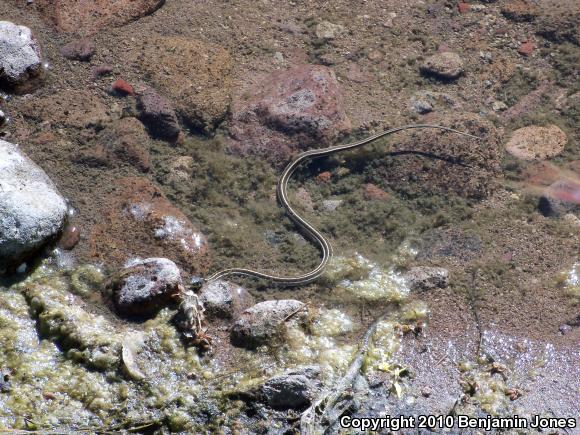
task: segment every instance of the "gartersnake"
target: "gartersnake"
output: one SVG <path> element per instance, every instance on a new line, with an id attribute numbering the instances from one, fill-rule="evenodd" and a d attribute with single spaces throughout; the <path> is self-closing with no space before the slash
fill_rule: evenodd
<path id="1" fill-rule="evenodd" d="M 276 276 L 250 269 L 240 268 L 231 268 L 220 271 L 207 278 L 206 282 L 214 281 L 232 275 L 245 275 L 267 280 L 273 283 L 285 286 L 292 286 L 308 284 L 321 276 L 332 256 L 332 246 L 328 240 L 293 209 L 288 200 L 287 193 L 287 187 L 289 180 L 300 164 L 306 160 L 330 155 L 339 152 L 353 149 L 373 142 L 383 137 L 403 130 L 421 128 L 435 128 L 478 139 L 480 139 L 476 136 L 443 126 L 424 124 L 415 124 L 390 129 L 355 142 L 318 149 L 310 150 L 302 153 L 285 168 L 277 184 L 277 195 L 280 202 L 290 217 L 307 236 L 317 242 L 322 253 L 322 259 L 316 268 L 305 274 L 293 277 Z"/>

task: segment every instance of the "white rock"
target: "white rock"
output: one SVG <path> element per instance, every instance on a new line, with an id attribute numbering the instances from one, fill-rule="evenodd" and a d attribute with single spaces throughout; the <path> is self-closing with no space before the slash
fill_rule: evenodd
<path id="1" fill-rule="evenodd" d="M 9 86 L 16 86 L 21 85 L 31 78 L 39 75 L 42 71 L 42 65 L 40 48 L 37 42 L 34 38 L 30 29 L 7 21 L 0 21 L 0 81 Z"/>
<path id="2" fill-rule="evenodd" d="M 22 153 L 17 145 L 0 140 L 0 273 L 4 272 L 7 268 L 14 265 L 36 251 L 62 230 L 67 214 L 67 205 L 54 184 L 43 170 Z"/>

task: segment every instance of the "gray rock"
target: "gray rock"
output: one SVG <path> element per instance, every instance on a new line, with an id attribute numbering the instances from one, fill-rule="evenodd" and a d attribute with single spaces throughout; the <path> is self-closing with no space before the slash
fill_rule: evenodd
<path id="1" fill-rule="evenodd" d="M 295 370 L 282 375 L 271 378 L 263 384 L 261 390 L 264 400 L 270 407 L 278 410 L 299 409 L 307 407 L 315 398 L 321 388 L 321 383 L 317 378 L 321 374 L 321 370 L 319 366 L 309 366 L 299 370 Z"/>
<path id="2" fill-rule="evenodd" d="M 423 98 L 421 98 L 413 97 L 410 102 L 410 106 L 413 111 L 420 114 L 425 114 L 430 112 L 434 109 L 430 102 Z"/>
<path id="3" fill-rule="evenodd" d="M 437 53 L 429 57 L 421 67 L 422 72 L 426 74 L 433 75 L 440 78 L 447 79 L 454 79 L 460 76 L 463 72 L 463 62 L 457 53 L 449 52 L 443 52 L 441 53 Z"/>
<path id="4" fill-rule="evenodd" d="M 218 280 L 209 283 L 203 286 L 199 295 L 199 299 L 203 306 L 208 317 L 230 318 L 234 318 L 238 317 L 239 313 L 254 304 L 253 298 L 246 289 L 226 281 Z"/>
<path id="5" fill-rule="evenodd" d="M 20 86 L 32 78 L 40 75 L 43 69 L 40 48 L 37 42 L 34 38 L 30 29 L 7 21 L 0 21 L 0 84 L 10 87 Z"/>
<path id="6" fill-rule="evenodd" d="M 143 87 L 137 90 L 137 108 L 139 111 L 139 118 L 148 128 L 150 133 L 154 136 L 159 138 L 172 140 L 176 139 L 180 132 L 180 129 L 176 113 L 171 103 L 165 98 L 160 95 L 154 90 L 148 87 Z"/>
<path id="7" fill-rule="evenodd" d="M 1 110 L 0 111 L 0 128 L 4 127 L 8 122 L 8 118 L 6 114 Z"/>
<path id="8" fill-rule="evenodd" d="M 67 206 L 66 202 L 45 172 L 20 151 L 17 145 L 0 140 L 0 274 L 6 271 L 37 251 L 60 233 L 64 225 L 67 214 Z"/>
<path id="9" fill-rule="evenodd" d="M 183 287 L 179 267 L 173 262 L 165 258 L 150 258 L 143 260 L 134 260 L 128 263 L 124 269 L 114 276 L 108 286 L 113 296 L 113 301 L 119 314 L 126 316 L 149 317 L 153 316 L 162 308 L 171 303 Z"/>
<path id="10" fill-rule="evenodd" d="M 447 269 L 439 267 L 431 267 L 422 266 L 418 267 L 414 267 L 404 274 L 404 277 L 411 290 L 425 291 L 437 288 L 444 288 L 448 286 L 449 282 L 449 273 Z"/>
<path id="11" fill-rule="evenodd" d="M 234 325 L 231 331 L 231 342 L 236 346 L 252 349 L 270 342 L 284 334 L 286 321 L 297 319 L 302 321 L 308 312 L 305 304 L 296 300 L 280 300 L 278 301 L 267 301 L 259 303 L 241 313 L 240 317 Z"/>
<path id="12" fill-rule="evenodd" d="M 328 211 L 334 211 L 342 204 L 343 200 L 337 199 L 331 199 L 329 200 L 324 200 L 322 203 L 324 209 Z"/>

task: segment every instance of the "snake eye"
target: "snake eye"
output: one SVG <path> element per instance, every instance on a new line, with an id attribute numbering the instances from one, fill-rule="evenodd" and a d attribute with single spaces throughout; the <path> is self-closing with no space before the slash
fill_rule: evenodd
<path id="1" fill-rule="evenodd" d="M 205 282 L 205 280 L 201 277 L 195 276 L 190 279 L 190 288 L 195 291 L 199 290 L 203 285 Z"/>

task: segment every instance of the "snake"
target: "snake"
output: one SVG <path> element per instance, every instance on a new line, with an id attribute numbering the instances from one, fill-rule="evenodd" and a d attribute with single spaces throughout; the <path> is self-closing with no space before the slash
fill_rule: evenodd
<path id="1" fill-rule="evenodd" d="M 384 137 L 404 130 L 424 128 L 433 128 L 473 138 L 480 139 L 479 137 L 444 126 L 427 124 L 411 124 L 386 130 L 357 141 L 345 144 L 331 146 L 324 148 L 314 149 L 303 152 L 287 165 L 281 175 L 277 184 L 277 196 L 280 203 L 284 208 L 291 219 L 306 236 L 317 244 L 322 254 L 320 261 L 316 267 L 309 272 L 296 276 L 279 276 L 245 268 L 229 268 L 216 272 L 203 281 L 208 283 L 219 280 L 231 275 L 247 276 L 265 280 L 280 286 L 301 286 L 311 283 L 319 278 L 324 272 L 333 255 L 332 245 L 325 236 L 303 217 L 299 215 L 289 202 L 287 190 L 289 181 L 299 166 L 306 161 L 357 148 L 374 142 Z"/>

